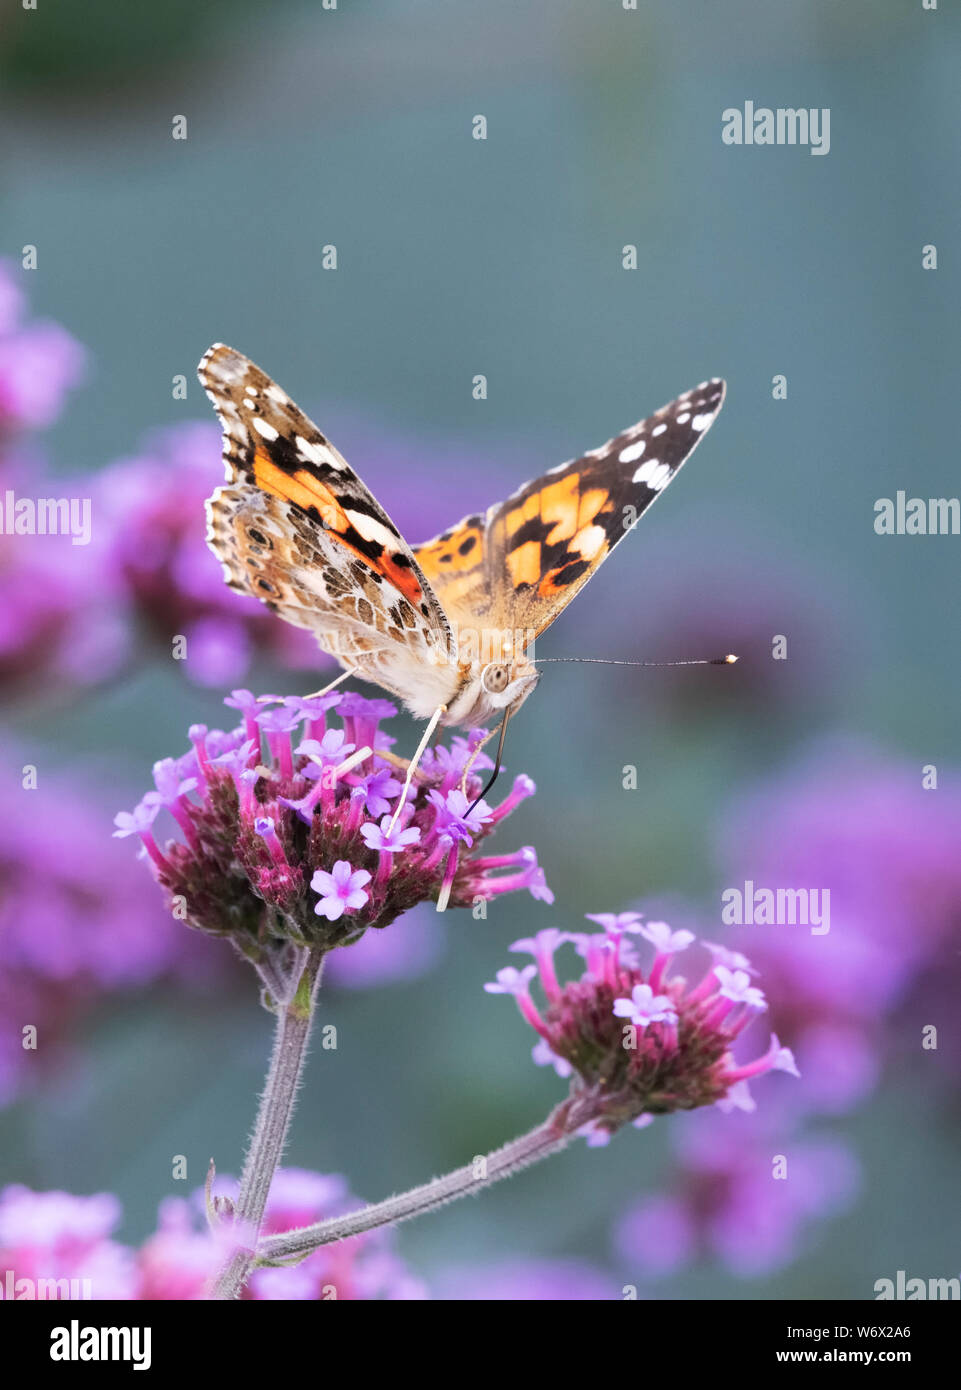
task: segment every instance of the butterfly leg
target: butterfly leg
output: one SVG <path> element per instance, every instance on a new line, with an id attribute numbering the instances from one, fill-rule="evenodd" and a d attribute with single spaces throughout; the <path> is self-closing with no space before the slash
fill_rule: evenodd
<path id="1" fill-rule="evenodd" d="M 409 762 L 403 786 L 387 831 L 388 836 L 392 833 L 406 800 L 408 791 L 418 764 L 442 716 L 446 711 L 447 706 L 441 706 L 436 709 L 429 722 L 423 736 L 413 757 Z"/>
<path id="2" fill-rule="evenodd" d="M 312 699 L 322 696 L 332 690 L 353 674 L 350 670 L 345 670 L 336 679 L 320 690 L 313 692 L 301 698 Z"/>

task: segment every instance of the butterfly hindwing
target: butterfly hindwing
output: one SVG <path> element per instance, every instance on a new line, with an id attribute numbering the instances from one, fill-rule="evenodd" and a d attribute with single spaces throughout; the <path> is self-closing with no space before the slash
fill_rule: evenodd
<path id="1" fill-rule="evenodd" d="M 475 513 L 466 517 L 431 540 L 413 548 L 415 558 L 443 605 L 450 621 L 452 613 L 479 619 L 487 614 L 491 601 L 491 580 L 488 567 L 487 515 Z"/>
<path id="2" fill-rule="evenodd" d="M 581 458 L 562 464 L 521 488 L 503 503 L 489 509 L 486 518 L 470 517 L 413 552 L 424 566 L 452 624 L 456 629 L 473 619 L 483 619 L 492 626 L 539 635 L 553 622 L 677 473 L 712 424 L 724 400 L 725 383 L 716 379 L 705 382 Z"/>
<path id="3" fill-rule="evenodd" d="M 450 645 L 447 619 L 416 559 L 390 519 L 336 449 L 278 386 L 245 356 L 223 345 L 214 345 L 200 362 L 199 377 L 222 423 L 227 481 L 208 501 L 208 544 L 222 562 L 228 584 L 261 600 L 288 621 L 312 631 L 322 647 L 351 668 L 411 702 L 412 689 L 429 712 L 451 695 L 455 680 L 447 661 Z"/>

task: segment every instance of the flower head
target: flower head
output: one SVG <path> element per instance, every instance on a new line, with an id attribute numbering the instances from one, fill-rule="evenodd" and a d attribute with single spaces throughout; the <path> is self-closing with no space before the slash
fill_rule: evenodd
<path id="1" fill-rule="evenodd" d="M 197 725 L 190 729 L 192 750 L 177 760 L 165 759 L 154 766 L 156 786 L 134 810 L 117 815 L 117 835 L 139 835 L 152 873 L 188 924 L 210 934 L 229 936 L 254 963 L 285 941 L 327 949 L 356 941 L 369 927 L 382 928 L 413 906 L 449 890 L 450 905 L 463 906 L 523 887 L 539 898 L 550 897 L 533 848 L 485 858 L 474 852 L 475 843 L 488 837 L 520 797 L 517 785 L 500 806 L 472 805 L 481 788 L 480 778 L 468 772 L 464 784 L 441 791 L 447 773 L 442 759 L 418 771 L 401 807 L 403 763 L 383 751 L 388 740 L 379 723 L 396 711 L 388 702 L 352 695 L 319 701 L 271 697 L 259 701 L 247 690 L 236 690 L 226 702 L 242 715 L 242 725 L 225 733 Z M 157 824 L 162 810 L 169 813 L 183 837 L 164 841 Z M 326 727 L 333 710 L 345 727 Z M 526 778 L 521 796 L 534 789 Z"/>
<path id="2" fill-rule="evenodd" d="M 593 916 L 606 927 L 601 933 L 565 934 L 551 928 L 514 944 L 513 949 L 531 952 L 536 964 L 500 970 L 487 992 L 513 994 L 523 1016 L 539 1035 L 533 1058 L 540 1065 L 553 1064 L 559 1075 L 572 1075 L 570 1096 L 560 1109 L 564 1131 L 583 1135 L 591 1146 L 605 1144 L 616 1130 L 629 1121 L 640 1127 L 658 1114 L 716 1104 L 720 1107 L 753 1107 L 747 1080 L 768 1071 L 781 1070 L 797 1075 L 793 1054 L 772 1035 L 769 1051 L 753 1062 L 741 1065 L 731 1056 L 735 1040 L 767 1003 L 746 970 L 711 963 L 702 979 L 691 989 L 684 977 L 669 975 L 674 956 L 694 943 L 691 931 L 672 932 L 663 922 L 638 927 L 635 914 Z M 573 943 L 586 965 L 581 977 L 561 986 L 555 970 L 554 953 L 565 942 Z M 623 937 L 625 931 L 637 932 L 655 947 L 654 961 L 645 973 Z M 547 1004 L 541 1011 L 529 992 L 536 974 Z"/>

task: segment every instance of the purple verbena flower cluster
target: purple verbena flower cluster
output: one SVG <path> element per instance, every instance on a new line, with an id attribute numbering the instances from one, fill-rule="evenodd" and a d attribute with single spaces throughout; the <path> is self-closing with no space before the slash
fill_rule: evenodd
<path id="1" fill-rule="evenodd" d="M 734 1060 L 730 1051 L 739 1035 L 767 1005 L 746 961 L 706 942 L 714 961 L 696 985 L 669 973 L 675 957 L 696 942 L 692 931 L 673 931 L 663 922 L 643 922 L 638 912 L 590 915 L 602 930 L 596 933 L 567 933 L 551 928 L 513 944 L 512 950 L 533 954 L 535 964 L 501 970 L 487 992 L 513 994 L 523 1016 L 541 1037 L 533 1053 L 536 1063 L 553 1065 L 561 1077 L 573 1077 L 567 1126 L 585 1135 L 591 1145 L 604 1144 L 626 1121 L 643 1128 L 656 1115 L 718 1103 L 723 1108 L 753 1108 L 746 1081 L 771 1069 L 797 1073 L 792 1054 L 774 1036 L 765 1055 L 743 1066 Z M 560 985 L 553 956 L 564 943 L 572 944 L 586 965 L 579 979 Z M 654 946 L 654 960 L 645 974 L 632 937 L 639 936 Z M 530 995 L 530 981 L 537 975 L 547 1003 L 542 1013 Z"/>
<path id="2" fill-rule="evenodd" d="M 491 764 L 478 750 L 485 733 L 479 729 L 424 758 L 401 806 L 405 763 L 393 755 L 380 723 L 397 712 L 389 701 L 333 692 L 318 697 L 257 697 L 238 689 L 225 703 L 241 711 L 242 723 L 227 733 L 193 726 L 189 754 L 154 765 L 155 787 L 132 812 L 117 816 L 117 836 L 139 835 L 153 873 L 179 916 L 203 932 L 229 937 L 254 961 L 277 939 L 324 950 L 356 941 L 369 927 L 382 928 L 413 906 L 444 893 L 452 906 L 470 906 L 510 891 L 527 889 L 534 897 L 553 901 L 533 849 L 483 858 L 475 850 L 535 787 L 523 774 L 500 805 L 470 804 L 482 789 L 478 773 Z M 183 838 L 159 843 L 153 825 L 160 810 L 169 812 Z M 340 728 L 327 722 L 336 709 Z"/>

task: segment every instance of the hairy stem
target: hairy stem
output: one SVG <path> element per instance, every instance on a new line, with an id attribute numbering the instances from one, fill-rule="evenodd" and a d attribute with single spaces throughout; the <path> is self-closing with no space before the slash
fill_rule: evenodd
<path id="1" fill-rule="evenodd" d="M 285 1145 L 314 1015 L 324 953 L 304 953 L 299 967 L 293 974 L 293 987 L 284 1001 L 278 1003 L 274 1048 L 253 1135 L 242 1174 L 233 1225 L 237 1239 L 223 1265 L 211 1283 L 208 1295 L 213 1300 L 231 1300 L 238 1297 L 255 1263 L 257 1241 L 271 1184 Z"/>
<path id="2" fill-rule="evenodd" d="M 346 1215 L 266 1238 L 258 1246 L 256 1261 L 261 1264 L 297 1261 L 320 1247 L 381 1226 L 407 1220 L 425 1214 L 461 1197 L 474 1194 L 502 1179 L 565 1148 L 573 1136 L 567 1120 L 569 1102 L 565 1102 L 554 1111 L 544 1123 L 484 1157 L 407 1192 L 367 1206 Z"/>

